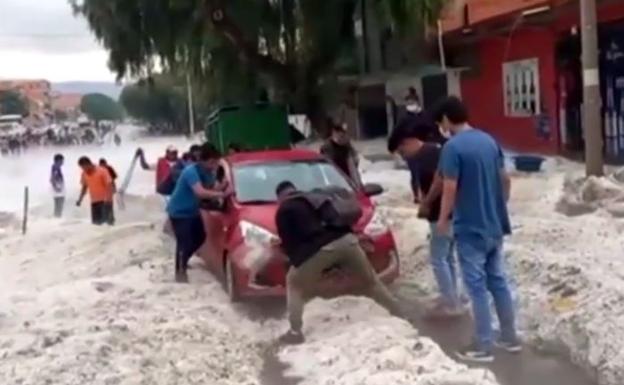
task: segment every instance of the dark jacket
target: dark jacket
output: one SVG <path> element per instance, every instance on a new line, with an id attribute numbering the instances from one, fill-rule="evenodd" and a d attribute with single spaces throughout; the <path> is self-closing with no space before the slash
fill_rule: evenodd
<path id="1" fill-rule="evenodd" d="M 354 147 L 350 144 L 346 145 L 341 145 L 334 142 L 333 140 L 329 139 L 321 146 L 320 153 L 332 162 L 340 169 L 351 179 L 355 182 L 358 186 L 362 184 L 358 168 L 359 161 L 358 154 Z"/>
<path id="2" fill-rule="evenodd" d="M 276 215 L 277 232 L 282 244 L 282 249 L 288 257 L 291 265 L 298 267 L 319 252 L 323 247 L 345 235 L 351 230 L 347 229 L 328 229 L 324 227 L 320 218 L 310 204 L 301 199 L 288 199 L 281 203 Z"/>

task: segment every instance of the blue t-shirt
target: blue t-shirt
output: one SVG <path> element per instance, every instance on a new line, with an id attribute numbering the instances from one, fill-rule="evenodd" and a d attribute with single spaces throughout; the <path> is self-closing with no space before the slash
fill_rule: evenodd
<path id="1" fill-rule="evenodd" d="M 197 165 L 188 165 L 182 172 L 176 183 L 176 185 L 167 205 L 167 212 L 171 217 L 178 218 L 191 218 L 199 215 L 200 204 L 200 200 L 195 194 L 192 187 L 199 182 L 206 188 L 211 188 L 215 181 L 213 174 Z"/>
<path id="2" fill-rule="evenodd" d="M 469 129 L 454 136 L 447 142 L 442 151 L 440 163 L 441 174 L 446 178 L 457 180 L 458 185 L 456 200 L 454 208 L 454 231 L 457 236 L 476 235 L 487 237 L 500 238 L 511 233 L 511 228 L 507 208 L 501 171 L 504 167 L 504 159 L 502 151 L 497 142 L 489 134 L 477 129 Z"/>

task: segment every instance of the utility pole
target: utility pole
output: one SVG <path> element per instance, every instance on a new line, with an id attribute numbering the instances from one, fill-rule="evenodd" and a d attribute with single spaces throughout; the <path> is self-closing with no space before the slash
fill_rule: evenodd
<path id="1" fill-rule="evenodd" d="M 187 69 L 186 76 L 187 95 L 188 103 L 188 116 L 189 122 L 190 136 L 193 136 L 195 133 L 194 110 L 193 112 L 193 96 L 190 75 Z"/>
<path id="2" fill-rule="evenodd" d="M 597 21 L 596 0 L 580 0 L 582 44 L 583 82 L 584 87 L 583 108 L 583 127 L 585 135 L 585 159 L 587 176 L 603 176 L 604 170 L 601 107 L 601 100 L 599 79 Z"/>

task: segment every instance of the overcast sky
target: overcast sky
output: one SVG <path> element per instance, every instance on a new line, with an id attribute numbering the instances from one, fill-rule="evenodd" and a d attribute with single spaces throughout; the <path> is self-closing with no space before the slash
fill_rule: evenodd
<path id="1" fill-rule="evenodd" d="M 67 0 L 0 0 L 0 78 L 43 78 L 53 81 L 84 80 L 93 81 L 112 81 L 116 78 L 107 67 L 107 54 L 97 43 L 91 34 L 84 20 L 75 17 Z"/>

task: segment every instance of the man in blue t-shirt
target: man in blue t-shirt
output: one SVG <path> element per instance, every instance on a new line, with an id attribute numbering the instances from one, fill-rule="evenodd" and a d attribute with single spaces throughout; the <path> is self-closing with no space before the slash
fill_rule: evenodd
<path id="1" fill-rule="evenodd" d="M 187 269 L 189 260 L 199 249 L 205 241 L 206 236 L 200 213 L 200 200 L 207 199 L 224 198 L 231 195 L 232 191 L 216 182 L 215 174 L 219 166 L 220 153 L 212 145 L 205 143 L 197 153 L 197 163 L 189 165 L 182 171 L 167 205 L 167 210 L 176 240 L 176 251 L 175 276 L 177 282 L 188 282 Z"/>
<path id="2" fill-rule="evenodd" d="M 492 351 L 494 345 L 514 353 L 520 352 L 522 347 L 517 337 L 515 326 L 515 317 L 512 299 L 506 276 L 502 251 L 503 237 L 512 233 L 507 208 L 510 189 L 510 180 L 505 170 L 502 150 L 494 139 L 485 132 L 471 127 L 468 123 L 468 113 L 462 102 L 457 97 L 451 97 L 439 104 L 434 117 L 444 130 L 453 135 L 443 148 L 440 161 L 440 172 L 443 178 L 443 195 L 438 230 L 443 233 L 450 233 L 449 216 L 453 212 L 453 227 L 459 259 L 466 287 L 472 299 L 476 333 L 475 343 L 459 352 L 458 356 L 463 360 L 475 362 L 493 362 Z M 501 326 L 501 336 L 496 342 L 493 337 L 488 291 L 492 295 Z"/>

